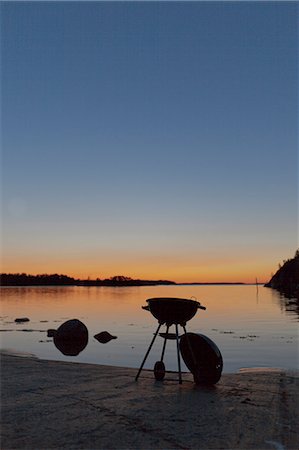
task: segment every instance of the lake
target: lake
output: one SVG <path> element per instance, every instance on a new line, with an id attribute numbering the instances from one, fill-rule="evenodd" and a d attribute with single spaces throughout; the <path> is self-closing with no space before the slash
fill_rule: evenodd
<path id="1" fill-rule="evenodd" d="M 178 286 L 120 287 L 0 287 L 1 299 L 0 335 L 1 341 L 1 349 L 35 354 L 38 358 L 131 367 L 139 367 L 157 325 L 156 319 L 141 307 L 146 304 L 146 299 L 153 297 L 170 297 L 195 298 L 207 307 L 206 311 L 199 310 L 195 317 L 187 323 L 187 330 L 205 334 L 215 342 L 221 351 L 224 361 L 224 372 L 237 372 L 240 368 L 261 367 L 277 367 L 287 369 L 298 369 L 298 304 L 281 296 L 278 292 L 271 289 L 253 285 L 182 285 Z M 58 328 L 65 320 L 78 318 L 87 326 L 89 333 L 89 342 L 85 349 L 76 357 L 64 356 L 55 346 L 52 339 L 47 337 L 47 329 Z M 175 341 L 167 341 L 165 360 L 166 370 L 177 370 L 176 345 Z M 159 360 L 162 348 L 163 339 L 158 336 L 144 368 L 153 368 L 155 361 Z M 105 344 L 99 343 L 93 336 L 102 331 L 107 331 L 118 338 Z M 30 322 L 18 324 L 13 321 L 19 317 L 28 317 Z M 165 331 L 164 325 L 160 331 Z M 169 330 L 174 332 L 174 326 Z M 183 364 L 182 369 L 187 370 Z"/>

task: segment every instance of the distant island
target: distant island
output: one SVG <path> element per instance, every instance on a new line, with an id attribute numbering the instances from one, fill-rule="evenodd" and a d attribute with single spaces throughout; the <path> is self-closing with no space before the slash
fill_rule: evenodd
<path id="1" fill-rule="evenodd" d="M 295 254 L 293 258 L 283 261 L 282 266 L 280 263 L 278 271 L 272 276 L 269 282 L 265 284 L 265 287 L 269 287 L 277 290 L 286 296 L 290 298 L 295 298 L 299 299 L 299 248 Z"/>
<path id="2" fill-rule="evenodd" d="M 120 275 L 105 279 L 96 278 L 95 280 L 88 279 L 86 280 L 75 279 L 66 275 L 52 274 L 30 275 L 23 273 L 10 274 L 2 273 L 0 275 L 0 286 L 141 286 L 164 285 L 175 285 L 175 282 L 166 280 L 148 280 L 132 279 L 132 278 Z"/>
<path id="3" fill-rule="evenodd" d="M 82 280 L 73 278 L 66 275 L 56 274 L 50 274 L 32 275 L 24 273 L 15 273 L 11 274 L 7 273 L 0 273 L 0 286 L 113 286 L 117 287 L 124 286 L 145 286 L 168 285 L 241 285 L 246 284 L 241 282 L 203 282 L 181 283 L 177 283 L 173 281 L 165 280 L 148 280 L 134 279 L 121 275 L 119 275 L 104 279 L 96 278 L 95 280 L 89 279 Z"/>

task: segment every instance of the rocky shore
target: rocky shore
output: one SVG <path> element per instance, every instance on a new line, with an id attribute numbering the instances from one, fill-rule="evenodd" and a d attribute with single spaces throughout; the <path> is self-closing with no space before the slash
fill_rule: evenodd
<path id="1" fill-rule="evenodd" d="M 212 387 L 196 386 L 190 374 L 184 374 L 182 386 L 177 383 L 177 375 L 172 373 L 162 382 L 155 381 L 150 371 L 144 371 L 138 382 L 133 381 L 137 370 L 117 367 L 41 360 L 33 357 L 23 357 L 2 353 L 1 358 L 2 435 L 1 449 L 78 449 L 82 450 L 103 449 L 156 449 L 195 449 L 256 449 L 291 450 L 299 448 L 299 439 L 296 425 L 298 381 L 297 375 L 277 369 L 269 370 L 251 370 L 233 374 L 224 374 L 218 384 Z"/>
<path id="2" fill-rule="evenodd" d="M 297 250 L 294 257 L 283 262 L 283 263 L 272 277 L 269 282 L 265 284 L 265 287 L 269 287 L 277 290 L 286 296 L 290 298 L 294 298 L 299 299 L 299 250 Z"/>

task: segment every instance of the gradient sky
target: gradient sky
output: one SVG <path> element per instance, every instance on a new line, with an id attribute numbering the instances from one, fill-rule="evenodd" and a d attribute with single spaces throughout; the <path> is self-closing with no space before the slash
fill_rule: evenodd
<path id="1" fill-rule="evenodd" d="M 293 256 L 298 245 L 298 187 L 297 4 L 293 2 L 163 2 L 38 2 L 26 3 L 2 2 L 2 66 L 1 75 L 2 97 L 2 271 L 36 273 L 57 272 L 80 277 L 103 277 L 121 274 L 138 278 L 160 278 L 182 281 L 266 281 L 277 268 L 278 262 Z"/>

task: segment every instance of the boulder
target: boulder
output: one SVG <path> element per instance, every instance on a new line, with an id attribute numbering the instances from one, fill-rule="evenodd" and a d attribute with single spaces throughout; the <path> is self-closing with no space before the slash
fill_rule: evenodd
<path id="1" fill-rule="evenodd" d="M 65 355 L 71 356 L 75 356 L 79 354 L 86 346 L 88 342 L 88 330 L 86 326 L 80 321 L 76 319 L 72 319 L 65 322 L 59 327 L 55 334 L 55 330 L 48 330 L 48 337 L 50 332 L 53 337 L 55 346 Z"/>

